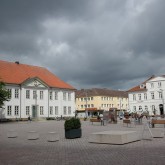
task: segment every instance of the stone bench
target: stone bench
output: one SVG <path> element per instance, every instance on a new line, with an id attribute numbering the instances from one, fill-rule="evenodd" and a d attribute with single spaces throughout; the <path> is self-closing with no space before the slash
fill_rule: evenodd
<path id="1" fill-rule="evenodd" d="M 136 141 L 141 140 L 139 134 L 135 131 L 106 131 L 102 132 L 98 132 L 90 134 L 89 138 L 89 142 L 94 143 L 101 143 L 118 144 L 123 144 L 132 142 Z"/>
<path id="2" fill-rule="evenodd" d="M 152 119 L 151 122 L 153 129 L 155 126 L 155 124 L 164 124 L 164 129 L 165 127 L 165 120 L 163 119 Z"/>
<path id="3" fill-rule="evenodd" d="M 10 130 L 9 132 L 8 130 L 7 137 L 10 138 L 16 138 L 17 136 L 17 132 L 14 130 Z"/>
<path id="4" fill-rule="evenodd" d="M 28 140 L 35 140 L 39 138 L 39 136 L 38 132 L 34 131 L 29 131 L 28 134 Z"/>
<path id="5" fill-rule="evenodd" d="M 158 128 L 150 128 L 152 135 L 152 137 L 157 138 L 161 137 L 160 138 L 162 137 L 163 139 L 164 135 L 164 129 Z"/>
<path id="6" fill-rule="evenodd" d="M 48 137 L 47 138 L 48 142 L 52 142 L 59 141 L 59 134 L 56 132 L 48 132 Z"/>

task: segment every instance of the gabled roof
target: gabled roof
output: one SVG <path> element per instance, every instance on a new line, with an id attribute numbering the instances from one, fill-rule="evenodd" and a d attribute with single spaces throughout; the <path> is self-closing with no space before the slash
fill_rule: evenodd
<path id="1" fill-rule="evenodd" d="M 153 75 L 152 76 L 139 85 L 132 88 L 127 91 L 130 92 L 135 92 L 142 91 L 146 91 L 146 87 L 146 83 L 150 80 L 156 77 Z M 144 85 L 145 87 L 143 88 L 141 88 L 141 85 Z"/>
<path id="2" fill-rule="evenodd" d="M 20 64 L 19 62 L 14 62 L 16 63 L 3 61 L 0 60 L 0 81 L 3 81 L 4 83 L 11 84 L 16 84 L 20 85 L 21 84 L 28 79 L 37 77 L 47 84 L 50 87 L 58 88 L 71 89 L 76 89 L 63 81 L 48 70 L 45 68 L 37 66 L 28 65 L 24 64 Z"/>
<path id="3" fill-rule="evenodd" d="M 98 96 L 102 96 L 117 97 L 123 97 L 127 98 L 128 97 L 128 93 L 124 91 L 113 90 L 104 88 L 103 89 L 97 88 L 93 88 L 91 89 L 85 89 L 77 90 L 76 93 L 76 97 L 78 98 L 85 97 Z"/>

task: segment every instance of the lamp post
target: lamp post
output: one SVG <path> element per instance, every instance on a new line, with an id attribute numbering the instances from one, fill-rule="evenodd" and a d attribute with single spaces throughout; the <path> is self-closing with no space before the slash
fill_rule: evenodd
<path id="1" fill-rule="evenodd" d="M 87 106 L 88 101 L 87 100 L 87 90 L 85 91 L 86 99 L 86 108 L 85 112 L 86 118 L 88 117 L 88 113 Z"/>

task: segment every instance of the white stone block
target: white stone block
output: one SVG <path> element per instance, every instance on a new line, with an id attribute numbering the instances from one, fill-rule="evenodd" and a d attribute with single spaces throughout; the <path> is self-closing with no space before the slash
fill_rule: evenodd
<path id="1" fill-rule="evenodd" d="M 7 137 L 10 138 L 16 138 L 17 136 L 17 132 L 14 130 L 10 130 L 9 132 L 8 130 Z"/>
<path id="2" fill-rule="evenodd" d="M 152 132 L 152 136 L 156 138 L 159 137 L 164 137 L 164 132 L 165 130 L 161 128 L 150 128 L 151 132 Z"/>
<path id="3" fill-rule="evenodd" d="M 59 134 L 56 132 L 48 132 L 48 139 L 46 139 L 50 142 L 60 141 L 59 140 Z"/>
<path id="4" fill-rule="evenodd" d="M 89 142 L 98 143 L 104 143 L 117 144 L 121 144 L 130 143 L 131 142 L 140 140 L 140 135 L 135 131 L 106 131 L 102 132 L 98 132 L 90 134 L 89 141 Z"/>
<path id="5" fill-rule="evenodd" d="M 28 134 L 28 140 L 35 140 L 39 138 L 39 136 L 38 132 L 34 131 L 29 131 Z"/>

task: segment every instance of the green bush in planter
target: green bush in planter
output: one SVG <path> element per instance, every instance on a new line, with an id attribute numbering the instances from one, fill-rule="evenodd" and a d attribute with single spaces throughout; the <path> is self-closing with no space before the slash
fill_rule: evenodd
<path id="1" fill-rule="evenodd" d="M 64 127 L 66 131 L 73 129 L 76 129 L 81 128 L 81 123 L 79 118 L 73 118 L 75 117 L 65 120 Z"/>

